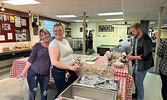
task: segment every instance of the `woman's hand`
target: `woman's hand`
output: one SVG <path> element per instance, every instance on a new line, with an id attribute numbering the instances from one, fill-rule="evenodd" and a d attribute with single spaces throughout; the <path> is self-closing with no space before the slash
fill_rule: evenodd
<path id="1" fill-rule="evenodd" d="M 80 66 L 79 67 L 76 63 L 75 65 L 70 67 L 70 70 L 74 71 L 78 71 L 78 70 Z"/>
<path id="2" fill-rule="evenodd" d="M 25 77 L 25 73 L 23 72 L 18 76 L 21 77 Z"/>
<path id="3" fill-rule="evenodd" d="M 78 66 L 82 66 L 82 62 L 80 61 L 78 61 L 76 62 Z"/>

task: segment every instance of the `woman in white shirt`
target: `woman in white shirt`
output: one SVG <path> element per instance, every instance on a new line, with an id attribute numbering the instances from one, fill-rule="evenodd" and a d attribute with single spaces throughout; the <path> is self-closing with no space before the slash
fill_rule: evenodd
<path id="1" fill-rule="evenodd" d="M 55 39 L 50 43 L 49 48 L 49 52 L 51 63 L 51 65 L 53 65 L 52 73 L 52 77 L 53 77 L 58 91 L 55 97 L 55 100 L 61 92 L 67 87 L 71 84 L 77 79 L 77 75 L 75 71 L 77 71 L 79 67 L 79 66 L 83 65 L 78 61 L 76 61 L 77 64 L 76 65 L 72 55 L 73 51 L 69 44 L 67 40 L 63 39 L 63 36 L 64 32 L 62 24 L 59 23 L 54 25 L 53 30 L 55 37 Z"/>

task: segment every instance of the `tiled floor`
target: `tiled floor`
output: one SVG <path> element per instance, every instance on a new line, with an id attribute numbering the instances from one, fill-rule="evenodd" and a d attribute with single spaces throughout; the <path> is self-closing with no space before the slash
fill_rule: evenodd
<path id="1" fill-rule="evenodd" d="M 7 71 L 3 73 L 0 73 L 0 100 L 24 100 L 23 95 L 22 88 L 18 80 L 19 79 L 12 78 L 8 78 L 9 72 L 10 71 Z M 161 91 L 161 80 L 159 75 L 155 74 L 154 74 L 147 72 L 144 82 L 145 93 L 144 93 L 145 95 L 144 100 L 162 100 L 161 94 L 160 89 Z M 54 96 L 56 93 L 56 89 L 54 84 L 52 82 L 49 86 L 48 93 L 48 100 L 53 100 Z M 38 90 L 37 99 L 35 100 L 40 100 L 39 89 Z M 93 55 L 97 55 L 95 52 Z M 137 99 L 132 99 L 135 100 Z"/>

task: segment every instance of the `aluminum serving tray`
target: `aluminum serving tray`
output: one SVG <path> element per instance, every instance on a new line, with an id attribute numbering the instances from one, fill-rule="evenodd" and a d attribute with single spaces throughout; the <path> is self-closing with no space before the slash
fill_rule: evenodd
<path id="1" fill-rule="evenodd" d="M 118 91 L 119 89 L 119 79 L 115 79 L 111 78 L 102 77 L 95 75 L 94 76 L 88 75 L 83 75 L 79 77 L 73 84 L 80 85 L 81 86 L 85 86 L 89 87 L 96 88 L 104 90 L 109 90 Z M 85 82 L 83 82 L 84 79 Z"/>
<path id="2" fill-rule="evenodd" d="M 108 90 L 103 90 L 95 88 L 88 87 L 74 84 L 71 85 L 62 92 L 62 93 L 58 96 L 62 98 L 62 100 L 116 100 L 117 94 L 117 92 L 116 91 Z M 77 98 L 79 97 L 80 99 Z"/>

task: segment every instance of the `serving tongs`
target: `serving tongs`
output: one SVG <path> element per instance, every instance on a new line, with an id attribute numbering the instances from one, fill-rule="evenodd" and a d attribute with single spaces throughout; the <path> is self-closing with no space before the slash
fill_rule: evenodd
<path id="1" fill-rule="evenodd" d="M 109 83 L 109 80 L 107 80 L 94 84 L 94 86 L 106 83 Z"/>
<path id="2" fill-rule="evenodd" d="M 105 65 L 101 71 L 100 71 L 98 75 L 100 76 L 101 74 L 107 66 L 108 65 L 107 61 L 108 62 L 107 60 L 105 63 Z"/>

